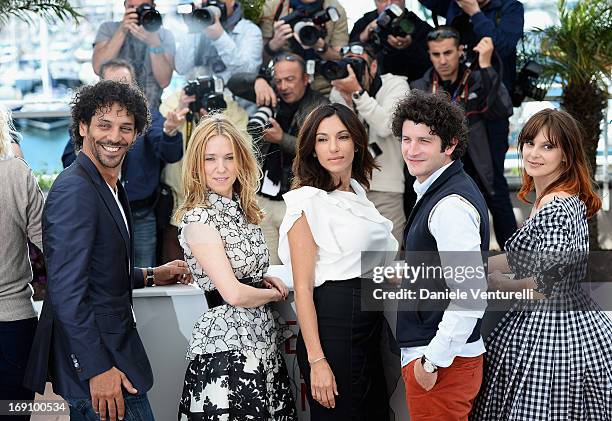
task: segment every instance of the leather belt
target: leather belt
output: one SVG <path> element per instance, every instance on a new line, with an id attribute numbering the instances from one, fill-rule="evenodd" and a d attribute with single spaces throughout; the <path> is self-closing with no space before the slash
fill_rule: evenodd
<path id="1" fill-rule="evenodd" d="M 223 305 L 228 304 L 223 298 L 217 289 L 209 291 L 205 291 L 204 293 L 209 309 Z M 251 284 L 254 278 L 250 277 L 245 277 L 247 278 L 238 279 L 239 282 L 243 284 Z"/>

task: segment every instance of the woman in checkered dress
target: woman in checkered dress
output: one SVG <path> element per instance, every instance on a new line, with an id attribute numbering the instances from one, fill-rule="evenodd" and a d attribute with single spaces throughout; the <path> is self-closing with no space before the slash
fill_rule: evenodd
<path id="1" fill-rule="evenodd" d="M 535 186 L 536 199 L 531 217 L 506 243 L 507 255 L 489 260 L 489 287 L 505 290 L 533 289 L 535 301 L 516 302 L 487 339 L 483 383 L 470 420 L 544 420 L 549 421 L 612 420 L 612 321 L 581 288 L 580 281 L 585 279 L 589 246 L 587 219 L 594 216 L 601 206 L 590 179 L 582 147 L 581 133 L 574 119 L 565 112 L 548 109 L 535 114 L 526 124 L 519 136 L 519 145 L 524 165 L 523 184 L 518 197 L 524 200 Z M 501 273 L 513 272 L 513 279 Z"/>

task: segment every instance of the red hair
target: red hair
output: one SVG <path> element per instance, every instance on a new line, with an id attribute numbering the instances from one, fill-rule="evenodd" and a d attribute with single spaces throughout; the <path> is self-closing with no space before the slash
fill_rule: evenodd
<path id="1" fill-rule="evenodd" d="M 585 204 L 587 209 L 586 215 L 589 219 L 598 212 L 602 204 L 589 171 L 589 165 L 584 153 L 582 132 L 576 120 L 565 111 L 550 109 L 544 109 L 531 117 L 520 132 L 518 139 L 518 146 L 521 159 L 524 144 L 528 141 L 533 140 L 542 130 L 549 141 L 556 147 L 560 147 L 563 155 L 563 160 L 561 164 L 561 175 L 554 181 L 536 198 L 535 205 L 537 206 L 542 198 L 548 194 L 562 191 L 572 195 L 577 195 Z M 522 185 L 518 195 L 519 199 L 527 203 L 531 203 L 526 197 L 534 188 L 534 179 L 522 170 Z"/>

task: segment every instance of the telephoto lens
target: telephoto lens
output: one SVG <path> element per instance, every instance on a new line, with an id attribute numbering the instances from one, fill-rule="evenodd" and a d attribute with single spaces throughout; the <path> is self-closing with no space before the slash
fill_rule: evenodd
<path id="1" fill-rule="evenodd" d="M 263 106 L 258 108 L 258 109 L 248 121 L 247 126 L 247 131 L 251 137 L 255 140 L 259 140 L 263 135 L 263 133 L 266 129 L 271 127 L 269 120 L 275 116 L 275 112 L 271 107 Z"/>
<path id="2" fill-rule="evenodd" d="M 155 9 L 155 7 L 149 4 L 142 4 L 136 8 L 136 12 L 138 16 L 138 24 L 142 26 L 146 30 L 149 32 L 157 32 L 162 25 L 162 17 L 160 13 Z"/>

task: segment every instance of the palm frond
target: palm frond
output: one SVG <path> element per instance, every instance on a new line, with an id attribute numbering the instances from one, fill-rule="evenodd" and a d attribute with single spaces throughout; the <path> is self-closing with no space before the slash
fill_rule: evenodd
<path id="1" fill-rule="evenodd" d="M 576 83 L 580 85 L 595 83 L 603 86 L 612 68 L 612 2 L 608 0 L 592 0 L 578 2 L 574 8 L 568 8 L 566 0 L 559 0 L 558 6 L 559 14 L 559 23 L 546 28 L 539 28 L 534 31 L 540 38 L 540 57 L 548 74 L 557 74 L 563 86 Z"/>
<path id="2" fill-rule="evenodd" d="M 6 25 L 9 21 L 13 17 L 26 22 L 32 23 L 36 17 L 42 16 L 45 20 L 50 21 L 57 19 L 61 21 L 67 21 L 71 19 L 78 20 L 81 16 L 70 4 L 68 0 L 0 0 L 0 28 Z"/>

